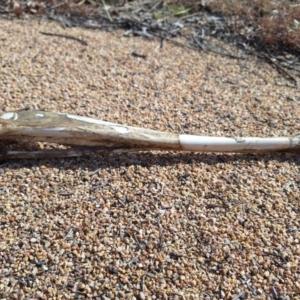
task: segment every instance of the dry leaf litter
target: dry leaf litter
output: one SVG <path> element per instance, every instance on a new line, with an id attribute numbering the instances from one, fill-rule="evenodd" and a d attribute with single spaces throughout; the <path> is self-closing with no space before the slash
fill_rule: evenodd
<path id="1" fill-rule="evenodd" d="M 115 154 L 67 159 L 57 159 L 2 161 L 0 168 L 0 291 L 1 299 L 265 299 L 300 299 L 300 234 L 299 207 L 300 187 L 299 168 L 300 158 L 298 154 L 250 155 L 231 155 L 161 152 Z M 71 113 L 129 125 L 181 133 L 226 136 L 278 136 L 299 134 L 300 99 L 299 90 L 273 84 L 278 74 L 269 64 L 250 57 L 244 60 L 231 59 L 212 54 L 185 49 L 166 43 L 161 49 L 158 41 L 124 36 L 122 30 L 110 33 L 76 28 L 65 29 L 54 23 L 18 20 L 11 22 L 2 20 L 0 28 L 1 36 L 1 84 L 0 107 L 2 111 L 12 111 L 26 107 Z M 87 42 L 87 47 L 71 39 L 41 35 L 40 31 L 72 35 Z"/>

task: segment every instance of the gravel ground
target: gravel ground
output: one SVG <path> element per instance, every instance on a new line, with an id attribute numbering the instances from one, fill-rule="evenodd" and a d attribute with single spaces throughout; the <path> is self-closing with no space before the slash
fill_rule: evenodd
<path id="1" fill-rule="evenodd" d="M 299 171 L 300 157 L 296 154 L 248 155 L 231 155 L 161 152 L 145 152 L 62 159 L 1 161 L 0 170 L 0 299 L 255 299 L 300 299 L 300 220 L 300 186 Z M 299 134 L 300 98 L 299 90 L 277 85 L 273 82 L 282 80 L 270 65 L 252 58 L 237 60 L 178 47 L 165 43 L 162 49 L 158 41 L 124 36 L 122 31 L 105 32 L 75 28 L 65 29 L 54 23 L 18 20 L 13 22 L 2 20 L 0 28 L 1 81 L 0 108 L 4 112 L 26 107 L 77 114 L 129 125 L 181 133 L 227 136 L 278 136 Z M 72 35 L 86 41 L 88 45 L 66 38 L 42 35 L 40 31 Z"/>

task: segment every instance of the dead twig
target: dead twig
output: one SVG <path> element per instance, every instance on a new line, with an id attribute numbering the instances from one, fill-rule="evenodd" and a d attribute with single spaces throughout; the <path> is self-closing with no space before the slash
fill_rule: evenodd
<path id="1" fill-rule="evenodd" d="M 279 73 L 283 74 L 287 79 L 291 80 L 294 84 L 295 85 L 288 85 L 288 87 L 298 88 L 297 87 L 297 80 L 286 70 L 278 63 L 268 55 L 264 54 L 262 55 L 260 54 L 257 56 L 262 57 L 267 61 L 267 62 L 275 67 Z M 278 84 L 276 81 L 276 84 L 280 85 L 282 84 Z"/>
<path id="2" fill-rule="evenodd" d="M 83 45 L 86 46 L 89 44 L 85 41 L 76 37 L 68 35 L 60 34 L 45 32 L 40 32 L 41 34 L 49 36 L 53 36 L 60 37 L 73 40 L 77 41 Z"/>
<path id="3" fill-rule="evenodd" d="M 240 292 L 239 294 L 232 298 L 232 300 L 235 300 L 244 299 L 245 295 L 245 292 L 241 291 L 243 292 Z"/>

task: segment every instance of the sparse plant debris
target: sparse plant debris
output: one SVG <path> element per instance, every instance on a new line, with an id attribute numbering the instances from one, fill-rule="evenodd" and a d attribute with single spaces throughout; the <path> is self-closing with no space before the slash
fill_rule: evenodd
<path id="1" fill-rule="evenodd" d="M 244 299 L 245 295 L 245 292 L 241 291 L 243 292 L 240 292 L 239 294 L 232 298 L 232 300 L 239 300 Z"/>
<path id="2" fill-rule="evenodd" d="M 147 38 L 155 37 L 161 41 L 161 47 L 164 41 L 168 41 L 180 46 L 202 51 L 208 51 L 238 59 L 244 59 L 247 54 L 257 55 L 261 59 L 266 59 L 278 72 L 284 78 L 279 81 L 274 78 L 274 84 L 297 87 L 295 76 L 299 75 L 300 71 L 298 66 L 299 62 L 297 55 L 300 51 L 300 6 L 290 1 L 272 1 L 268 0 L 260 1 L 245 0 L 241 1 L 232 1 L 214 0 L 198 2 L 192 1 L 172 0 L 168 1 L 148 1 L 144 2 L 136 1 L 82 1 L 78 2 L 72 1 L 48 4 L 48 2 L 38 1 L 27 1 L 21 6 L 19 2 L 9 1 L 4 12 L 13 12 L 19 17 L 23 14 L 27 14 L 47 17 L 51 20 L 59 21 L 64 27 L 81 26 L 94 29 L 111 30 L 119 28 L 125 29 L 125 35 L 136 35 Z M 239 55 L 231 53 L 224 47 L 224 43 L 235 44 L 239 49 Z M 283 55 L 287 58 L 282 61 L 277 59 Z M 284 77 L 288 80 L 285 84 Z M 85 42 L 78 39 L 81 43 Z"/>
<path id="3" fill-rule="evenodd" d="M 299 23 L 300 21 L 300 6 L 292 1 L 272 1 L 268 0 L 260 1 L 253 1 L 249 0 L 239 1 L 227 1 L 213 0 L 207 2 L 206 8 L 212 13 L 219 13 L 225 20 L 229 30 L 236 35 L 239 35 L 257 48 L 264 50 L 272 51 L 276 53 L 285 51 L 299 53 L 300 49 L 299 43 L 300 39 Z"/>
<path id="4" fill-rule="evenodd" d="M 89 45 L 88 44 L 87 42 L 83 41 L 83 40 L 73 36 L 67 35 L 58 34 L 54 33 L 44 32 L 39 32 L 44 35 L 53 36 L 65 38 L 70 39 L 77 41 L 81 44 L 85 46 Z"/>

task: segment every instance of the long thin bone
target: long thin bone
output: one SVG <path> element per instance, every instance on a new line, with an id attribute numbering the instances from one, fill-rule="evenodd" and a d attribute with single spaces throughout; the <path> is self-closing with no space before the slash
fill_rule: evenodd
<path id="1" fill-rule="evenodd" d="M 79 146 L 82 150 L 65 150 L 65 156 L 75 156 L 88 154 L 93 151 L 102 152 L 102 151 L 155 150 L 196 151 L 203 152 L 225 152 L 248 153 L 283 151 L 299 151 L 300 147 L 300 136 L 292 137 L 271 137 L 267 138 L 251 137 L 244 137 L 234 138 L 201 136 L 169 133 L 146 129 L 117 124 L 75 115 L 40 111 L 18 111 L 16 112 L 9 112 L 0 116 L 0 139 L 16 141 L 20 143 L 33 142 L 48 142 L 71 146 Z M 18 157 L 17 152 L 10 151 L 10 154 L 1 152 L 0 157 Z M 41 156 L 42 151 L 38 151 L 36 156 Z"/>

